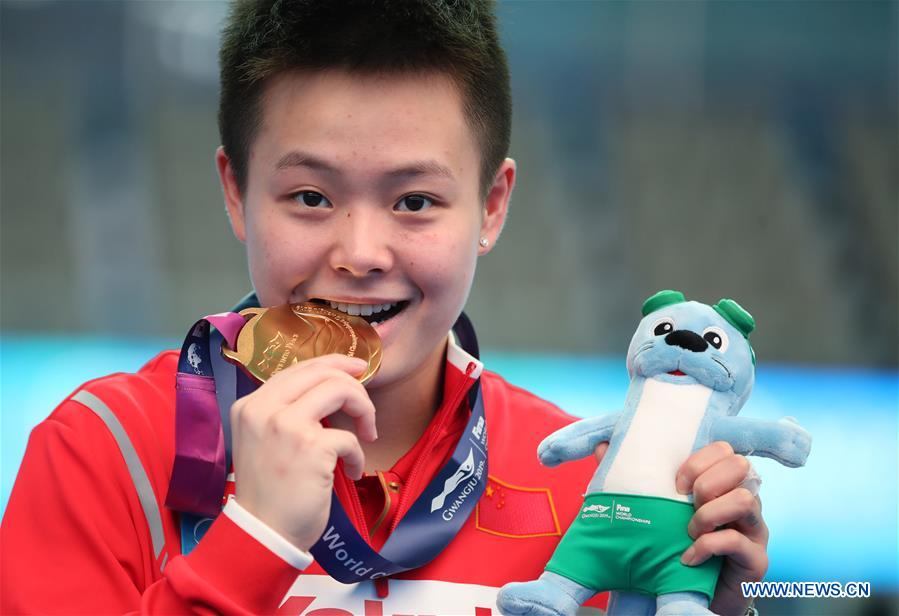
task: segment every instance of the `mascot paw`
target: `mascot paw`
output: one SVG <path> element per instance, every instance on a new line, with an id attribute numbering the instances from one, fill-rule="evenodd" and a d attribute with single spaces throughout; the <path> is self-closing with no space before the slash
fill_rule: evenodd
<path id="1" fill-rule="evenodd" d="M 538 458 L 543 465 L 549 467 L 553 467 L 558 465 L 565 460 L 561 454 L 565 446 L 559 440 L 551 440 L 551 437 L 543 441 L 538 447 Z"/>
<path id="2" fill-rule="evenodd" d="M 790 417 L 785 417 L 778 420 L 779 424 L 787 428 L 786 446 L 791 452 L 789 459 L 783 462 L 786 466 L 791 467 L 801 466 L 805 464 L 810 453 L 811 445 L 812 441 L 810 433 L 798 424 L 794 418 Z"/>
<path id="3" fill-rule="evenodd" d="M 575 600 L 564 592 L 557 586 L 545 580 L 539 580 L 523 583 L 510 583 L 502 587 L 497 598 L 497 607 L 504 616 L 552 616 L 571 615 L 575 613 L 579 606 Z"/>
<path id="4" fill-rule="evenodd" d="M 683 600 L 685 601 L 675 601 L 664 605 L 656 612 L 656 616 L 690 616 L 713 615 L 713 612 L 703 606 L 691 601 Z"/>

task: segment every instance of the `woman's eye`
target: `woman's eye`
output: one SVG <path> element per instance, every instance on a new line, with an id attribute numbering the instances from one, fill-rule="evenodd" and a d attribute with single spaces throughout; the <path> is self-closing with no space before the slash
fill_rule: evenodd
<path id="1" fill-rule="evenodd" d="M 409 195 L 399 200 L 395 207 L 395 211 L 414 212 L 419 212 L 427 209 L 433 205 L 433 201 L 425 196 L 419 195 Z"/>
<path id="2" fill-rule="evenodd" d="M 328 208 L 333 207 L 331 203 L 325 196 L 318 192 L 306 190 L 296 193 L 293 198 L 300 204 L 310 208 Z"/>

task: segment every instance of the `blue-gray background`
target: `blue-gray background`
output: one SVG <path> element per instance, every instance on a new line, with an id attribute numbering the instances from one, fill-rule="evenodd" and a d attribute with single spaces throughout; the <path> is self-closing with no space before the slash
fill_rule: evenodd
<path id="1" fill-rule="evenodd" d="M 760 359 L 758 386 L 744 413 L 762 417 L 796 416 L 816 437 L 812 455 L 805 469 L 787 470 L 763 460 L 765 515 L 772 528 L 770 580 L 871 580 L 874 601 L 768 603 L 774 610 L 808 613 L 895 609 L 879 601 L 897 591 L 897 395 L 898 179 L 897 2 L 658 2 L 504 2 L 498 11 L 512 70 L 516 113 L 512 152 L 521 169 L 509 221 L 496 251 L 482 261 L 469 306 L 493 369 L 582 416 L 619 407 L 627 385 L 623 357 L 644 297 L 661 288 L 677 288 L 702 301 L 732 295 L 753 312 L 760 328 L 752 337 Z M 226 6 L 218 2 L 2 1 L 0 7 L 0 359 L 2 363 L 2 507 L 6 502 L 29 429 L 81 381 L 109 371 L 136 369 L 159 348 L 171 346 L 197 316 L 229 307 L 249 286 L 241 247 L 229 234 L 214 171 L 217 38 Z"/>

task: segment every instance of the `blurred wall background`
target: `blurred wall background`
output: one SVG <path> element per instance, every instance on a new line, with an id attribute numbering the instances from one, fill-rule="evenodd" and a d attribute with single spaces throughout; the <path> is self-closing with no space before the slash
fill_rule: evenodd
<path id="1" fill-rule="evenodd" d="M 859 2 L 502 2 L 498 10 L 512 70 L 516 112 L 512 153 L 522 170 L 500 249 L 483 260 L 468 307 L 488 348 L 623 354 L 646 295 L 668 286 L 709 302 L 732 295 L 753 312 L 759 325 L 754 342 L 762 361 L 897 366 L 897 170 L 897 3 Z M 218 141 L 216 125 L 218 30 L 227 6 L 218 2 L 4 1 L 0 5 L 2 164 L 1 328 L 5 332 L 123 332 L 177 337 L 199 315 L 227 308 L 249 288 L 242 248 L 229 232 L 211 158 Z"/>

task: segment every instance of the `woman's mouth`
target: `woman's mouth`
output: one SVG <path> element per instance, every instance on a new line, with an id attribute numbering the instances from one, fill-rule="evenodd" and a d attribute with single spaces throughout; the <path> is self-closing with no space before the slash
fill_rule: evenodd
<path id="1" fill-rule="evenodd" d="M 373 326 L 378 325 L 394 317 L 407 307 L 410 301 L 406 300 L 376 304 L 370 304 L 339 302 L 331 300 L 319 298 L 310 298 L 309 302 L 329 307 L 340 312 L 353 316 L 357 316 L 363 319 Z"/>

